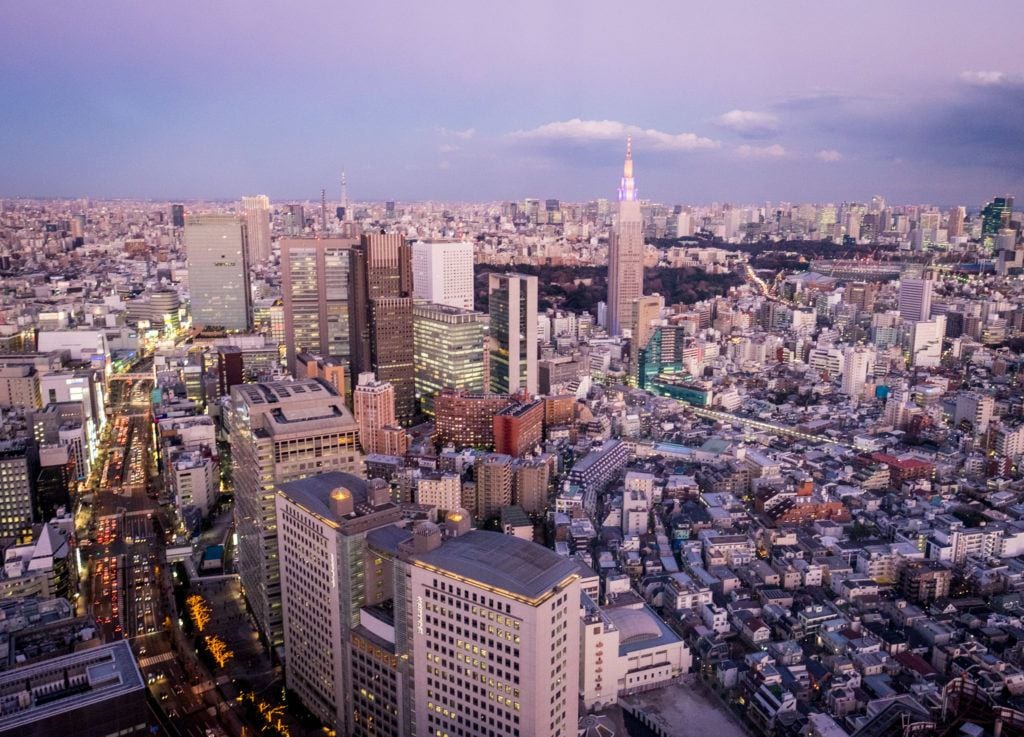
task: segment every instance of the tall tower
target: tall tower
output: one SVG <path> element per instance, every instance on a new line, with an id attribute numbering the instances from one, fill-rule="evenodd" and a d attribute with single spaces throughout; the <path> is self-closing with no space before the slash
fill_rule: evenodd
<path id="1" fill-rule="evenodd" d="M 382 232 L 362 236 L 360 244 L 352 250 L 351 330 L 353 375 L 369 371 L 375 372 L 378 380 L 389 382 L 394 386 L 397 420 L 407 426 L 415 416 L 415 396 L 411 248 L 400 233 L 390 234 Z"/>
<path id="2" fill-rule="evenodd" d="M 184 237 L 189 281 L 190 305 L 193 325 L 220 326 L 229 330 L 247 331 L 251 325 L 251 304 L 248 261 L 247 228 L 241 219 L 233 215 L 211 214 L 198 214 L 185 217 Z"/>
<path id="3" fill-rule="evenodd" d="M 623 174 L 618 192 L 619 207 L 617 220 L 609 241 L 608 299 L 609 333 L 614 336 L 621 335 L 622 328 L 629 324 L 632 302 L 643 295 L 643 222 L 633 174 L 633 164 L 631 152 L 631 138 L 628 138 Z"/>
<path id="4" fill-rule="evenodd" d="M 536 276 L 516 274 L 490 274 L 488 283 L 490 324 L 489 347 L 490 391 L 497 393 L 513 393 L 524 391 L 530 394 L 537 394 L 538 388 L 537 332 L 538 280 Z"/>
<path id="5" fill-rule="evenodd" d="M 260 629 L 273 648 L 283 644 L 280 570 L 274 495 L 276 485 L 331 471 L 353 474 L 362 471 L 362 459 L 357 446 L 358 426 L 342 399 L 330 384 L 315 379 L 232 386 L 228 422 L 235 491 L 234 521 L 238 536 L 238 569 L 243 590 Z"/>
<path id="6" fill-rule="evenodd" d="M 262 262 L 270 258 L 271 250 L 270 211 L 270 199 L 265 195 L 257 195 L 253 196 L 242 196 L 241 201 L 241 206 L 245 219 L 248 235 L 248 261 L 250 265 Z"/>

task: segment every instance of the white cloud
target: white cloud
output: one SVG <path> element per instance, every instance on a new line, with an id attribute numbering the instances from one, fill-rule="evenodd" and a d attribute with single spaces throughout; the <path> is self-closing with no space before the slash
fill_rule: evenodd
<path id="1" fill-rule="evenodd" d="M 822 162 L 831 163 L 840 161 L 844 156 L 838 151 L 834 149 L 822 149 L 815 154 L 815 158 Z"/>
<path id="2" fill-rule="evenodd" d="M 548 123 L 532 129 L 516 131 L 510 134 L 511 138 L 524 141 L 557 142 L 575 142 L 580 143 L 615 140 L 624 141 L 626 137 L 631 135 L 637 145 L 654 150 L 671 151 L 687 151 L 717 148 L 721 145 L 717 141 L 691 133 L 670 133 L 610 120 L 584 120 L 575 118 L 570 120 Z"/>
<path id="3" fill-rule="evenodd" d="M 468 140 L 474 137 L 476 133 L 475 128 L 468 128 L 463 130 L 451 129 L 441 127 L 436 129 L 440 135 L 452 137 L 464 140 Z"/>
<path id="4" fill-rule="evenodd" d="M 779 126 L 779 120 L 777 116 L 771 113 L 736 109 L 725 113 L 717 118 L 716 123 L 723 127 L 728 128 L 742 135 L 749 136 L 765 136 L 777 131 Z"/>
<path id="5" fill-rule="evenodd" d="M 1024 84 L 1024 79 L 1019 76 L 1008 74 L 1002 71 L 988 70 L 969 70 L 961 72 L 960 77 L 961 81 L 973 86 L 986 87 L 996 87 L 1019 86 Z"/>
<path id="6" fill-rule="evenodd" d="M 461 147 L 455 144 L 443 143 L 438 148 L 439 153 L 449 153 L 459 151 Z"/>
<path id="7" fill-rule="evenodd" d="M 787 152 L 780 144 L 774 144 L 761 147 L 748 145 L 744 144 L 736 148 L 736 154 L 743 158 L 779 158 L 785 156 Z"/>

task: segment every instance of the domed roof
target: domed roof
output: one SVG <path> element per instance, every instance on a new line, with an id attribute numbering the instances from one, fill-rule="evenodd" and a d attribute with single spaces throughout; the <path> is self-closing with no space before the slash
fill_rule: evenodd
<path id="1" fill-rule="evenodd" d="M 620 632 L 620 644 L 628 644 L 639 641 L 658 638 L 661 634 L 661 629 L 651 613 L 644 609 L 637 609 L 620 608 L 605 611 L 608 617 Z"/>

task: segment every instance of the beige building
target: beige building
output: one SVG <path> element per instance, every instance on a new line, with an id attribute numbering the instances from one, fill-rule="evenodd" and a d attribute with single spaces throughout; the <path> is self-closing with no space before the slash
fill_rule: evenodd
<path id="1" fill-rule="evenodd" d="M 396 419 L 394 386 L 388 382 L 377 381 L 372 373 L 367 372 L 359 375 L 358 384 L 353 391 L 353 405 L 355 418 L 359 428 L 359 442 L 365 454 L 403 455 L 407 449 L 408 443 L 406 432 L 398 426 Z"/>
<path id="2" fill-rule="evenodd" d="M 391 501 L 387 485 L 379 481 L 368 482 L 350 474 L 331 472 L 279 485 L 275 497 L 281 576 L 281 590 L 287 685 L 326 726 L 346 735 L 399 734 L 397 715 L 377 698 L 365 699 L 365 686 L 356 687 L 362 668 L 353 668 L 353 659 L 360 660 L 359 654 L 373 654 L 380 632 L 387 624 L 362 612 L 362 608 L 390 597 L 390 590 L 379 590 L 369 582 L 376 580 L 383 586 L 383 577 L 366 576 L 367 565 L 374 559 L 365 557 L 365 538 L 368 531 L 400 522 L 402 511 Z M 376 727 L 378 731 L 367 730 L 367 723 Z"/>
<path id="3" fill-rule="evenodd" d="M 468 510 L 477 520 L 485 520 L 498 514 L 501 508 L 512 504 L 512 495 L 514 470 L 512 457 L 504 454 L 490 453 L 479 457 L 474 466 L 475 482 L 475 495 L 474 504 Z"/>
<path id="4" fill-rule="evenodd" d="M 34 366 L 22 365 L 0 365 L 0 407 L 4 407 L 24 409 L 39 409 L 43 406 L 41 396 L 39 374 Z"/>
<path id="5" fill-rule="evenodd" d="M 422 545 L 412 555 L 408 565 L 413 664 L 414 718 L 417 735 L 463 735 L 467 737 L 488 737 L 493 734 L 548 737 L 577 735 L 578 699 L 580 578 L 576 564 L 537 544 L 509 535 L 484 531 L 470 531 L 442 541 L 441 535 L 422 536 Z"/>
<path id="6" fill-rule="evenodd" d="M 323 381 L 306 379 L 292 382 L 245 384 L 233 386 L 228 414 L 235 493 L 235 523 L 238 536 L 238 560 L 241 583 L 260 629 L 274 647 L 283 644 L 275 491 L 280 484 L 331 471 L 359 474 L 362 464 L 357 442 L 358 426 L 334 387 Z"/>

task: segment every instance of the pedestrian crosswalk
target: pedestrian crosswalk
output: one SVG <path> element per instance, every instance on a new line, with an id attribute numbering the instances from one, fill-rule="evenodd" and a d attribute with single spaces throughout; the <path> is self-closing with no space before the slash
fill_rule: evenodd
<path id="1" fill-rule="evenodd" d="M 143 658 L 139 660 L 139 664 L 140 668 L 147 668 L 162 662 L 175 659 L 177 654 L 169 651 L 164 653 Z"/>

